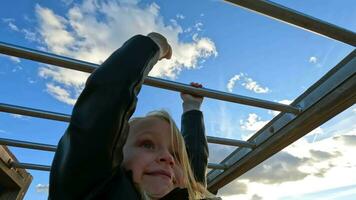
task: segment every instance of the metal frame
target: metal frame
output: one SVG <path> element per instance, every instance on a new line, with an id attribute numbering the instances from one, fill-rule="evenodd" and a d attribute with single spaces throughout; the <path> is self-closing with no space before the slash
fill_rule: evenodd
<path id="1" fill-rule="evenodd" d="M 327 22 L 321 20 L 281 5 L 267 0 L 225 0 L 225 1 L 249 10 L 286 23 L 303 29 L 338 41 L 354 46 L 356 46 L 356 34 L 351 31 Z"/>
<path id="2" fill-rule="evenodd" d="M 174 91 L 181 92 L 189 93 L 202 96 L 225 101 L 248 105 L 258 107 L 285 112 L 290 112 L 296 114 L 301 112 L 300 108 L 294 107 L 287 105 L 270 101 L 263 100 L 255 98 L 238 95 L 205 88 L 196 88 L 189 85 L 171 81 L 152 77 L 148 77 L 144 80 L 144 84 L 151 86 Z M 50 64 L 69 69 L 77 70 L 82 72 L 86 72 L 90 73 L 100 66 L 100 65 L 78 60 L 36 50 L 23 47 L 2 42 L 0 42 L 0 53 L 40 62 Z"/>
<path id="3" fill-rule="evenodd" d="M 242 141 L 208 136 L 209 143 L 240 146 L 220 163 L 216 164 L 209 163 L 209 167 L 214 169 L 208 173 L 208 189 L 214 192 L 276 153 L 339 113 L 356 103 L 356 78 L 355 74 L 356 66 L 356 50 L 355 50 L 343 60 L 334 68 L 299 97 L 290 105 L 286 105 L 254 98 L 203 88 L 195 88 L 188 85 L 151 77 L 146 78 L 144 84 L 151 86 L 169 90 L 188 93 L 225 101 L 274 110 L 283 111 L 247 141 Z M 312 32 L 356 47 L 356 34 L 353 32 L 266 0 L 224 0 L 234 4 Z M 99 65 L 40 51 L 0 42 L 0 53 L 54 65 L 70 69 L 91 73 Z M 69 115 L 0 103 L 0 111 L 66 122 L 71 119 Z M 57 146 L 0 138 L 0 144 L 49 151 L 55 151 Z M 50 171 L 50 166 L 39 165 L 24 163 L 12 162 L 12 167 Z"/>
<path id="4" fill-rule="evenodd" d="M 49 171 L 51 170 L 51 166 L 47 165 L 43 165 L 28 163 L 12 162 L 9 164 L 13 167 L 23 169 L 39 170 L 42 171 Z M 223 170 L 227 169 L 227 167 L 226 165 L 220 164 L 208 163 L 208 168 L 215 169 Z"/>
<path id="5" fill-rule="evenodd" d="M 303 94 L 294 101 L 292 105 L 302 107 L 304 111 L 297 116 L 286 113 L 282 113 L 277 116 L 249 139 L 247 141 L 253 143 L 257 146 L 253 149 L 239 148 L 232 153 L 220 163 L 230 167 L 225 171 L 217 170 L 213 170 L 208 173 L 208 187 L 210 191 L 216 191 L 239 176 L 256 166 L 260 163 L 319 126 L 334 116 L 356 103 L 356 49 L 350 54 L 316 83 L 312 86 Z"/>

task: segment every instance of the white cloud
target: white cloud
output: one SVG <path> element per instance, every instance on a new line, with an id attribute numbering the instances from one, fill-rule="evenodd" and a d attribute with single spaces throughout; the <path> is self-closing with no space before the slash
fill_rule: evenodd
<path id="1" fill-rule="evenodd" d="M 258 115 L 254 113 L 250 113 L 246 121 L 242 120 L 241 119 L 240 124 L 242 129 L 244 130 L 251 131 L 255 131 L 259 130 L 265 125 L 269 122 L 267 121 L 263 121 Z"/>
<path id="2" fill-rule="evenodd" d="M 242 182 L 247 185 L 247 192 L 238 194 L 236 190 L 231 190 L 230 196 L 223 197 L 223 199 L 251 199 L 255 195 L 262 197 L 262 199 L 274 200 L 285 199 L 334 199 L 330 197 L 342 196 L 348 194 L 356 194 L 355 190 L 338 189 L 343 187 L 350 188 L 349 186 L 354 185 L 354 180 L 356 180 L 356 160 L 353 159 L 356 146 L 356 127 L 354 124 L 355 115 L 352 115 L 354 107 L 344 112 L 341 117 L 335 117 L 332 121 L 332 125 L 330 122 L 322 127 L 316 129 L 307 135 L 328 134 L 327 131 L 332 130 L 333 133 L 327 137 L 313 142 L 304 137 L 298 140 L 286 148 L 243 175 L 234 181 Z M 333 191 L 331 196 L 324 195 L 327 191 L 330 195 L 330 191 Z M 310 196 L 310 194 L 319 194 L 315 195 Z M 309 198 L 311 197 L 319 197 L 317 198 Z"/>
<path id="3" fill-rule="evenodd" d="M 285 105 L 289 105 L 294 101 L 290 100 L 285 99 L 285 100 L 278 101 L 278 103 L 285 104 Z M 268 113 L 274 116 L 277 116 L 280 112 L 281 111 L 276 111 L 268 110 Z"/>
<path id="4" fill-rule="evenodd" d="M 14 65 L 11 71 L 14 72 L 20 71 L 24 68 L 23 67 L 19 65 L 15 65 L 15 67 Z M 15 61 L 14 60 L 14 62 L 15 62 Z"/>
<path id="5" fill-rule="evenodd" d="M 227 86 L 226 86 L 229 92 L 232 92 L 233 87 L 234 88 L 236 81 L 240 80 L 241 74 L 236 74 L 238 75 L 234 75 L 228 82 Z"/>
<path id="6" fill-rule="evenodd" d="M 36 81 L 29 77 L 27 79 L 28 83 L 32 84 L 36 83 Z"/>
<path id="7" fill-rule="evenodd" d="M 27 29 L 23 29 L 20 31 L 24 34 L 25 38 L 26 39 L 31 42 L 40 42 L 40 38 L 39 40 L 37 33 L 29 30 Z"/>
<path id="8" fill-rule="evenodd" d="M 0 128 L 0 133 L 6 133 L 6 131 L 1 129 Z"/>
<path id="9" fill-rule="evenodd" d="M 17 57 L 7 55 L 3 54 L 0 54 L 0 57 L 4 57 L 9 59 L 10 60 L 14 63 L 17 64 L 21 62 L 21 60 Z"/>
<path id="10" fill-rule="evenodd" d="M 241 84 L 245 89 L 250 90 L 256 93 L 266 93 L 270 92 L 270 89 L 268 87 L 264 87 L 259 84 L 251 78 L 246 75 L 247 74 L 242 73 L 234 75 L 232 78 L 231 78 L 226 86 L 229 92 L 232 92 L 233 88 L 235 85 L 237 81 L 241 81 Z"/>
<path id="11" fill-rule="evenodd" d="M 197 31 L 202 31 L 202 29 L 203 23 L 199 22 L 197 22 L 194 26 Z"/>
<path id="12" fill-rule="evenodd" d="M 25 117 L 23 115 L 15 114 L 9 114 L 14 118 L 20 119 Z"/>
<path id="13" fill-rule="evenodd" d="M 78 88 L 83 88 L 86 80 L 89 75 L 86 73 L 73 70 L 62 70 L 62 68 L 59 68 L 51 66 L 46 66 L 48 67 L 43 67 L 39 68 L 39 72 L 38 73 L 40 77 L 47 78 L 51 78 L 54 80 L 53 81 L 61 83 L 67 86 L 70 86 Z"/>
<path id="14" fill-rule="evenodd" d="M 9 55 L 9 59 L 13 61 L 15 63 L 20 63 L 21 61 L 18 57 L 10 56 Z"/>
<path id="15" fill-rule="evenodd" d="M 11 18 L 2 18 L 2 20 L 4 23 L 8 23 L 7 24 L 11 30 L 15 31 L 19 31 L 19 29 L 14 23 L 15 20 Z"/>
<path id="16" fill-rule="evenodd" d="M 68 70 L 51 66 L 45 67 L 40 67 L 38 72 L 39 76 L 47 79 L 51 79 L 53 81 L 46 85 L 46 91 L 58 100 L 62 102 L 66 103 L 70 105 L 74 105 L 80 93 L 84 87 L 87 78 L 89 74 L 73 70 Z"/>
<path id="17" fill-rule="evenodd" d="M 23 34 L 24 34 L 25 38 L 26 39 L 31 42 L 41 42 L 38 37 L 36 32 L 23 28 L 21 29 L 16 25 L 15 24 L 15 20 L 10 18 L 1 19 L 3 20 L 3 22 L 7 23 L 10 29 L 14 31 L 19 32 Z"/>
<path id="18" fill-rule="evenodd" d="M 178 19 L 185 19 L 185 16 L 181 14 L 177 14 L 176 17 Z"/>
<path id="19" fill-rule="evenodd" d="M 10 60 L 17 64 L 18 63 L 22 62 L 21 61 L 18 57 L 11 56 L 7 56 Z"/>
<path id="20" fill-rule="evenodd" d="M 245 82 L 241 84 L 243 85 L 241 86 L 243 86 L 247 89 L 255 92 L 256 93 L 268 93 L 270 91 L 269 88 L 260 86 L 258 83 L 251 78 L 245 78 Z"/>
<path id="21" fill-rule="evenodd" d="M 207 109 L 206 114 L 206 116 L 213 116 L 207 120 L 210 122 L 206 124 L 210 126 L 210 128 L 209 129 L 213 131 L 215 136 L 219 137 L 230 138 L 237 138 L 240 134 L 238 133 L 239 127 L 238 119 L 235 119 L 235 117 L 233 117 L 229 111 L 229 109 L 226 102 L 220 102 L 219 104 L 218 111 L 216 112 L 211 113 Z"/>
<path id="22" fill-rule="evenodd" d="M 74 105 L 78 97 L 78 95 L 77 95 L 73 97 L 69 91 L 65 89 L 58 85 L 54 85 L 49 83 L 47 85 L 46 83 L 47 90 L 49 93 L 50 94 L 58 100 L 62 102 L 66 103 L 70 105 Z"/>
<path id="23" fill-rule="evenodd" d="M 295 199 L 304 199 L 302 195 L 306 194 L 346 186 L 354 184 L 354 180 L 356 180 L 356 161 L 352 159 L 355 149 L 355 144 L 344 145 L 343 141 L 348 141 L 348 139 L 337 139 L 333 137 L 311 144 L 302 139 L 291 146 L 273 156 L 234 181 L 239 183 L 244 182 L 247 186 L 247 193 L 240 193 L 238 189 L 232 189 L 225 191 L 224 195 L 229 195 L 229 198 L 242 199 L 250 199 L 256 194 L 264 199 L 273 200 L 284 199 L 281 197 L 301 197 Z M 356 140 L 356 135 L 353 135 L 355 142 Z M 222 199 L 229 199 L 224 197 Z"/>
<path id="24" fill-rule="evenodd" d="M 318 59 L 317 57 L 313 56 L 312 55 L 309 59 L 309 62 L 315 64 L 317 63 Z"/>
<path id="25" fill-rule="evenodd" d="M 61 2 L 63 2 L 66 6 L 70 5 L 73 1 L 74 0 L 61 0 Z"/>
<path id="26" fill-rule="evenodd" d="M 5 23 L 13 22 L 15 20 L 12 18 L 2 18 L 2 21 Z"/>
<path id="27" fill-rule="evenodd" d="M 11 29 L 15 31 L 19 31 L 18 27 L 11 22 L 8 23 L 8 24 L 10 28 Z"/>
<path id="28" fill-rule="evenodd" d="M 39 193 L 48 193 L 49 188 L 49 184 L 37 184 L 35 187 L 36 192 Z"/>
<path id="29" fill-rule="evenodd" d="M 169 24 L 165 24 L 163 18 L 160 14 L 160 9 L 157 4 L 152 3 L 144 7 L 142 5 L 138 6 L 138 1 L 99 1 L 86 0 L 80 5 L 73 5 L 64 17 L 54 13 L 51 9 L 36 5 L 36 12 L 39 23 L 39 32 L 44 43 L 49 51 L 60 55 L 73 57 L 78 59 L 96 63 L 101 63 L 116 49 L 132 36 L 137 34 L 141 34 L 145 35 L 153 31 L 161 33 L 166 36 L 172 47 L 173 53 L 171 60 L 164 60 L 156 64 L 154 68 L 150 71 L 150 76 L 161 77 L 176 78 L 183 69 L 197 69 L 200 60 L 217 55 L 217 51 L 214 43 L 210 38 L 204 37 L 196 36 L 189 42 L 183 42 L 179 40 L 179 35 L 183 33 L 182 28 L 177 23 Z M 45 70 L 46 77 L 53 80 L 58 84 L 62 84 L 61 80 L 65 80 L 66 86 L 75 85 L 83 85 L 85 81 L 84 75 L 72 74 L 65 69 L 44 67 L 38 72 L 42 75 Z M 78 89 L 83 87 L 75 87 Z"/>
<path id="30" fill-rule="evenodd" d="M 324 132 L 324 130 L 320 127 L 318 127 L 313 130 L 308 134 L 309 136 L 313 135 L 314 136 L 313 141 L 314 143 L 317 139 L 318 135 L 325 133 Z"/>

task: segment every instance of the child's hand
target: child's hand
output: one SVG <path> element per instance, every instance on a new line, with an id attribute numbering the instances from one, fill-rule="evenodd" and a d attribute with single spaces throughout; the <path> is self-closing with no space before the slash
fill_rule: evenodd
<path id="1" fill-rule="evenodd" d="M 160 53 L 159 60 L 164 59 L 162 58 L 170 59 L 172 55 L 172 49 L 167 40 L 164 36 L 160 34 L 155 32 L 152 32 L 147 35 L 147 36 L 151 38 L 159 47 L 160 49 Z"/>
<path id="2" fill-rule="evenodd" d="M 181 93 L 181 98 L 183 101 L 183 111 L 185 112 L 191 110 L 200 110 L 200 107 L 203 101 L 203 97 L 189 94 L 185 93 Z M 202 88 L 202 85 L 198 83 L 192 82 L 190 85 L 197 88 Z"/>

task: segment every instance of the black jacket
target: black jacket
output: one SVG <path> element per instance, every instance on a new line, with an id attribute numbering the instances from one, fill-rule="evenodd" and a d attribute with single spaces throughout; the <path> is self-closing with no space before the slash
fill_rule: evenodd
<path id="1" fill-rule="evenodd" d="M 136 191 L 131 178 L 131 173 L 121 167 L 122 157 L 122 149 L 128 135 L 128 120 L 136 108 L 137 97 L 144 79 L 148 72 L 158 60 L 159 48 L 149 37 L 139 35 L 132 38 L 110 56 L 88 79 L 85 87 L 74 107 L 70 123 L 65 133 L 60 140 L 52 165 L 50 176 L 49 199 L 54 200 L 103 199 L 111 199 L 115 200 L 122 199 L 140 199 L 140 194 Z M 205 173 L 207 165 L 208 152 L 204 129 L 202 113 L 198 111 L 188 111 L 182 115 L 182 132 L 184 136 L 194 172 L 197 180 L 205 184 Z M 187 191 L 176 189 L 167 195 L 167 199 L 187 199 Z"/>

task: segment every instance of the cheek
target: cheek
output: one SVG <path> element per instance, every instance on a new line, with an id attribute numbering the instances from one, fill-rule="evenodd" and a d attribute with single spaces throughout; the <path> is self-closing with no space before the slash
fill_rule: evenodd
<path id="1" fill-rule="evenodd" d="M 175 179 L 174 184 L 175 186 L 180 188 L 184 188 L 186 184 L 186 179 L 185 179 L 182 167 L 178 165 L 177 165 L 173 168 L 174 172 Z"/>
<path id="2" fill-rule="evenodd" d="M 150 162 L 150 158 L 149 156 L 137 151 L 132 150 L 131 152 L 130 150 L 125 153 L 124 151 L 124 157 L 123 164 L 122 164 L 125 170 L 129 170 L 132 171 L 133 177 L 132 176 L 134 184 L 135 183 L 139 183 L 142 181 L 142 177 L 145 169 L 149 164 Z"/>

